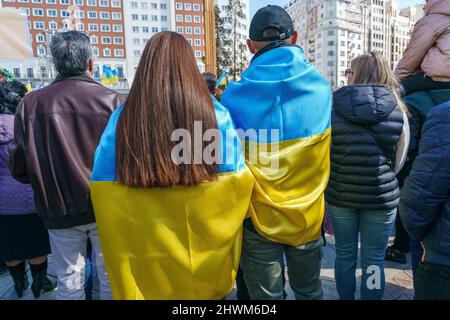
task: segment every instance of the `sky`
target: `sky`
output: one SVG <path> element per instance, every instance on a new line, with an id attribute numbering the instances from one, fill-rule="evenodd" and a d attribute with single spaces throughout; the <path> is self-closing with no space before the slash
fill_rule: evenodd
<path id="1" fill-rule="evenodd" d="M 272 4 L 283 6 L 290 1 L 288 0 L 250 0 L 251 4 L 251 16 L 260 8 L 267 5 Z M 399 0 L 399 3 L 401 8 L 405 7 L 409 5 L 421 4 L 425 3 L 425 0 Z"/>

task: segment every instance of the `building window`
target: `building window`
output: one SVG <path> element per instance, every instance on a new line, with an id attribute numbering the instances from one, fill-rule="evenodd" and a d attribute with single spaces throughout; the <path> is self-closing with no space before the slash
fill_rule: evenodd
<path id="1" fill-rule="evenodd" d="M 60 4 L 63 5 L 69 5 L 70 4 L 70 0 L 60 0 Z"/>
<path id="2" fill-rule="evenodd" d="M 78 23 L 76 26 L 76 30 L 79 31 L 84 31 L 84 24 L 82 23 Z"/>
<path id="3" fill-rule="evenodd" d="M 140 39 L 136 38 L 133 39 L 133 44 L 136 45 L 140 45 Z"/>
<path id="4" fill-rule="evenodd" d="M 48 9 L 47 12 L 47 16 L 50 17 L 57 17 L 57 10 L 52 9 Z"/>
<path id="5" fill-rule="evenodd" d="M 30 14 L 30 10 L 27 8 L 21 8 L 20 11 L 23 15 L 29 16 Z"/>
<path id="6" fill-rule="evenodd" d="M 161 3 L 160 5 L 160 9 L 163 10 L 167 10 L 167 4 Z"/>
<path id="7" fill-rule="evenodd" d="M 192 34 L 192 28 L 190 27 L 186 27 L 185 29 L 185 33 L 188 34 Z"/>
<path id="8" fill-rule="evenodd" d="M 75 18 L 83 19 L 84 17 L 84 11 L 75 11 Z"/>
<path id="9" fill-rule="evenodd" d="M 98 37 L 94 35 L 90 37 L 91 43 L 94 44 L 98 44 Z"/>
<path id="10" fill-rule="evenodd" d="M 151 9 L 156 10 L 157 8 L 157 3 L 151 3 Z"/>
<path id="11" fill-rule="evenodd" d="M 45 29 L 44 22 L 34 22 L 34 29 L 42 30 Z"/>
<path id="12" fill-rule="evenodd" d="M 96 6 L 97 5 L 96 0 L 87 0 L 87 5 L 90 6 Z"/>
<path id="13" fill-rule="evenodd" d="M 177 27 L 177 33 L 182 34 L 183 34 L 183 27 Z"/>
<path id="14" fill-rule="evenodd" d="M 123 57 L 124 55 L 124 50 L 120 49 L 115 49 L 114 51 L 114 55 L 117 57 Z"/>
<path id="15" fill-rule="evenodd" d="M 102 36 L 101 39 L 101 43 L 104 44 L 111 44 L 111 37 L 107 36 Z"/>
<path id="16" fill-rule="evenodd" d="M 179 14 L 176 16 L 176 21 L 179 22 L 183 22 L 183 15 Z"/>
<path id="17" fill-rule="evenodd" d="M 146 15 L 142 15 L 141 17 L 142 21 L 148 21 L 148 15 L 144 14 Z"/>
<path id="18" fill-rule="evenodd" d="M 113 32 L 122 32 L 123 30 L 122 25 L 113 25 Z"/>
<path id="19" fill-rule="evenodd" d="M 88 14 L 88 18 L 91 19 L 97 19 L 97 12 L 93 11 L 89 11 Z"/>
<path id="20" fill-rule="evenodd" d="M 191 3 L 185 3 L 184 5 L 184 9 L 187 11 L 191 11 L 192 7 Z"/>
<path id="21" fill-rule="evenodd" d="M 194 16 L 194 23 L 200 23 L 201 21 L 201 20 L 200 16 Z"/>
<path id="22" fill-rule="evenodd" d="M 74 0 L 74 4 L 77 5 L 78 5 L 82 6 L 83 4 L 83 0 Z"/>
<path id="23" fill-rule="evenodd" d="M 149 27 L 142 27 L 142 32 L 145 33 L 149 33 Z"/>
<path id="24" fill-rule="evenodd" d="M 109 5 L 109 0 L 99 0 L 99 6 L 102 7 L 108 7 Z"/>
<path id="25" fill-rule="evenodd" d="M 13 72 L 15 77 L 18 78 L 22 77 L 21 76 L 20 72 L 20 68 L 13 68 Z"/>
<path id="26" fill-rule="evenodd" d="M 152 15 L 151 18 L 151 20 L 155 22 L 158 21 L 158 16 L 156 15 Z"/>
<path id="27" fill-rule="evenodd" d="M 177 2 L 176 5 L 176 10 L 183 10 L 183 3 L 181 3 Z"/>
<path id="28" fill-rule="evenodd" d="M 61 17 L 70 17 L 70 11 L 66 10 L 61 10 L 60 13 Z"/>
<path id="29" fill-rule="evenodd" d="M 190 15 L 186 15 L 185 18 L 185 22 L 189 22 L 188 23 L 192 22 L 192 17 Z"/>
<path id="30" fill-rule="evenodd" d="M 109 48 L 105 48 L 103 51 L 103 55 L 106 57 L 112 56 L 111 55 L 111 50 Z"/>
<path id="31" fill-rule="evenodd" d="M 114 37 L 114 44 L 119 45 L 123 45 L 123 38 L 121 37 Z"/>
<path id="32" fill-rule="evenodd" d="M 200 4 L 194 4 L 193 6 L 193 10 L 196 11 L 200 11 Z"/>
<path id="33" fill-rule="evenodd" d="M 161 16 L 161 21 L 163 22 L 167 22 L 168 20 L 167 16 Z"/>
<path id="34" fill-rule="evenodd" d="M 49 23 L 49 29 L 52 30 L 56 30 L 57 28 L 57 23 L 53 21 Z"/>
<path id="35" fill-rule="evenodd" d="M 195 46 L 201 46 L 201 40 L 197 39 L 195 41 Z"/>
<path id="36" fill-rule="evenodd" d="M 108 24 L 102 24 L 101 27 L 101 31 L 104 32 L 110 32 L 111 30 L 111 26 Z"/>
<path id="37" fill-rule="evenodd" d="M 34 75 L 33 68 L 27 68 L 27 77 L 30 78 L 34 78 Z"/>
<path id="38" fill-rule="evenodd" d="M 132 14 L 132 20 L 134 21 L 138 21 L 138 14 Z"/>
<path id="39" fill-rule="evenodd" d="M 110 15 L 109 12 L 100 12 L 100 19 L 104 20 L 108 20 L 110 19 Z"/>
<path id="40" fill-rule="evenodd" d="M 195 53 L 195 57 L 197 58 L 201 58 L 202 56 L 202 52 L 198 50 L 196 50 Z"/>
<path id="41" fill-rule="evenodd" d="M 44 13 L 43 9 L 35 9 L 37 8 L 33 9 L 33 16 L 43 16 L 44 14 Z"/>
<path id="42" fill-rule="evenodd" d="M 134 9 L 138 9 L 138 2 L 132 1 L 131 4 L 131 8 Z"/>
<path id="43" fill-rule="evenodd" d="M 43 42 L 45 41 L 44 36 L 43 34 L 37 34 L 36 37 L 36 41 L 39 42 Z"/>
<path id="44" fill-rule="evenodd" d="M 96 24 L 89 24 L 88 26 L 88 30 L 91 31 L 98 31 L 98 25 Z"/>
<path id="45" fill-rule="evenodd" d="M 115 20 L 121 20 L 122 18 L 122 14 L 120 13 L 115 12 L 113 13 L 112 14 L 112 19 Z"/>
<path id="46" fill-rule="evenodd" d="M 197 27 L 195 27 L 194 30 L 194 34 L 199 35 L 201 34 L 201 29 Z"/>
<path id="47" fill-rule="evenodd" d="M 152 27 L 152 32 L 155 33 L 159 32 L 159 29 L 156 27 Z"/>
<path id="48" fill-rule="evenodd" d="M 133 53 L 134 57 L 140 57 L 141 54 L 140 50 L 134 50 Z"/>
<path id="49" fill-rule="evenodd" d="M 116 8 L 120 8 L 121 6 L 121 1 L 119 0 L 112 0 L 111 3 L 111 7 Z"/>
<path id="50" fill-rule="evenodd" d="M 124 77 L 124 71 L 122 66 L 117 66 L 117 74 L 118 78 L 123 79 Z"/>

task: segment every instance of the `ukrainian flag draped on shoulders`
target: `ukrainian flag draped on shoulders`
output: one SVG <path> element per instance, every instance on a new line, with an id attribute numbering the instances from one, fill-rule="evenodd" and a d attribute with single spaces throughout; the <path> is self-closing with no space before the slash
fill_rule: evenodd
<path id="1" fill-rule="evenodd" d="M 239 262 L 242 242 L 242 224 L 248 210 L 253 186 L 253 182 L 250 171 L 246 166 L 241 146 L 228 111 L 213 98 L 216 118 L 221 134 L 220 148 L 228 161 L 218 166 L 219 175 L 217 180 L 190 187 L 178 186 L 171 188 L 132 188 L 119 184 L 116 180 L 115 138 L 117 125 L 123 106 L 113 113 L 106 128 L 96 152 L 91 180 L 91 195 L 105 261 L 114 299 L 223 299 L 232 289 Z"/>
<path id="2" fill-rule="evenodd" d="M 253 226 L 262 235 L 272 241 L 296 246 L 318 239 L 321 234 L 321 225 L 325 209 L 324 191 L 328 182 L 330 169 L 329 153 L 331 134 L 331 118 L 332 92 L 328 83 L 306 59 L 300 47 L 288 45 L 278 45 L 255 57 L 249 67 L 242 75 L 242 80 L 229 86 L 222 96 L 222 104 L 229 110 L 237 129 L 245 130 L 246 148 L 246 162 L 256 180 L 249 213 Z M 256 135 L 246 135 L 249 130 L 256 130 Z M 257 153 L 256 162 L 254 155 L 255 149 Z M 272 137 L 271 132 L 278 132 Z"/>

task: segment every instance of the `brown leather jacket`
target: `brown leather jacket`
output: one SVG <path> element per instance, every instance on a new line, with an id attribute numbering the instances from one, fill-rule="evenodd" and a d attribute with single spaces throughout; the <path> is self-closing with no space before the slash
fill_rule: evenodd
<path id="1" fill-rule="evenodd" d="M 450 0 L 438 0 L 432 6 L 425 16 L 416 23 L 412 36 L 403 57 L 398 64 L 395 74 L 402 81 L 421 70 L 435 81 L 450 82 Z"/>
<path id="2" fill-rule="evenodd" d="M 112 112 L 123 103 L 123 98 L 116 92 L 97 83 L 87 73 L 80 76 L 56 79 L 51 85 L 28 94 L 21 102 L 16 112 L 14 130 L 14 144 L 10 151 L 9 165 L 12 175 L 21 182 L 31 184 L 34 192 L 37 212 L 42 218 L 48 229 L 62 229 L 92 223 L 95 219 L 89 194 L 89 183 L 93 162 L 93 156 L 103 131 Z"/>

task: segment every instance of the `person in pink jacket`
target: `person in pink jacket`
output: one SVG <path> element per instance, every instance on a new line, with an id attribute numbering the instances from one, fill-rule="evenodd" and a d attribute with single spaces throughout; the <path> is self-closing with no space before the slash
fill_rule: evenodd
<path id="1" fill-rule="evenodd" d="M 416 23 L 411 39 L 404 53 L 403 57 L 398 64 L 395 74 L 404 87 L 406 95 L 418 91 L 423 91 L 443 89 L 450 89 L 450 0 L 427 0 L 424 8 L 425 16 Z"/>

